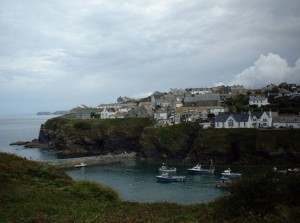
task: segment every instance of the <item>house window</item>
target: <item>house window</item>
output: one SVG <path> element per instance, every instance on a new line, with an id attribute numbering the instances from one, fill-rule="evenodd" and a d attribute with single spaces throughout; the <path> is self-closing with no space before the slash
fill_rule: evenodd
<path id="1" fill-rule="evenodd" d="M 228 122 L 228 126 L 231 127 L 235 126 L 234 125 L 234 123 L 232 119 L 231 118 Z"/>

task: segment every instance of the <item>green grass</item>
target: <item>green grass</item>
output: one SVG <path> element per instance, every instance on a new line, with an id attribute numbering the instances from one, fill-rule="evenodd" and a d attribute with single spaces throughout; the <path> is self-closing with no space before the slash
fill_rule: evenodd
<path id="1" fill-rule="evenodd" d="M 0 205 L 0 222 L 204 222 L 204 216 L 208 214 L 206 205 L 186 206 L 169 203 L 163 203 L 145 204 L 133 202 L 125 202 L 120 200 L 118 194 L 113 190 L 93 182 L 81 181 L 74 181 L 62 171 L 50 166 L 44 165 L 8 154 L 0 153 Z"/>
<path id="2" fill-rule="evenodd" d="M 130 137 L 140 137 L 142 131 L 145 127 L 154 125 L 154 120 L 149 118 L 137 118 L 115 119 L 76 119 L 62 116 L 64 117 L 59 117 L 48 120 L 44 125 L 45 129 L 50 130 L 58 128 L 67 136 L 76 135 L 81 135 L 91 136 L 98 133 L 105 134 L 109 134 L 113 132 L 117 134 L 118 133 L 123 133 Z"/>
<path id="3" fill-rule="evenodd" d="M 244 177 L 230 188 L 231 195 L 221 197 L 212 203 L 204 204 L 182 205 L 174 203 L 159 202 L 155 203 L 147 203 L 127 202 L 120 200 L 119 196 L 114 190 L 93 182 L 81 181 L 74 181 L 62 171 L 50 166 L 27 160 L 10 154 L 0 153 L 0 222 L 108 222 L 264 222 L 268 223 L 275 222 L 298 222 L 300 215 L 300 205 L 299 201 L 300 187 L 300 176 L 292 174 L 282 175 L 271 171 L 260 173 L 256 176 L 250 178 Z"/>

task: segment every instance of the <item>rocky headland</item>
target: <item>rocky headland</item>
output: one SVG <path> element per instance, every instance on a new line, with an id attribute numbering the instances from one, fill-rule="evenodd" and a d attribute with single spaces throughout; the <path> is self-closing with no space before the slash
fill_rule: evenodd
<path id="1" fill-rule="evenodd" d="M 41 127 L 37 144 L 55 150 L 60 153 L 71 154 L 75 153 L 84 155 L 88 154 L 93 155 L 118 154 L 128 152 L 135 152 L 138 159 L 157 160 L 174 160 L 182 162 L 205 162 L 212 158 L 215 162 L 222 163 L 230 163 L 234 162 L 243 163 L 251 163 L 255 164 L 262 163 L 299 163 L 300 159 L 300 130 L 293 129 L 289 130 L 277 130 L 267 129 L 263 130 L 255 129 L 201 129 L 197 123 L 182 123 L 177 125 L 161 128 L 153 128 L 154 120 L 147 118 L 117 119 L 109 120 L 91 119 L 83 120 L 64 117 L 57 117 L 47 121 Z"/>

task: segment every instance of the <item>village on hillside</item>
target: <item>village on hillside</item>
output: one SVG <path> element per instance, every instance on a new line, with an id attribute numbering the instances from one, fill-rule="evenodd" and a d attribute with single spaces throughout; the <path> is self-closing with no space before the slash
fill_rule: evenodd
<path id="1" fill-rule="evenodd" d="M 268 85 L 261 89 L 246 89 L 242 85 L 228 86 L 222 86 L 207 88 L 172 89 L 168 92 L 155 92 L 147 98 L 137 100 L 127 97 L 119 97 L 116 103 L 106 104 L 101 104 L 96 107 L 91 107 L 84 105 L 79 106 L 70 110 L 70 113 L 81 119 L 94 118 L 107 119 L 124 118 L 147 117 L 152 117 L 157 121 L 155 125 L 157 127 L 169 126 L 183 122 L 198 122 L 201 127 L 206 128 L 300 128 L 300 86 L 296 84 L 281 83 L 278 86 L 273 84 Z"/>

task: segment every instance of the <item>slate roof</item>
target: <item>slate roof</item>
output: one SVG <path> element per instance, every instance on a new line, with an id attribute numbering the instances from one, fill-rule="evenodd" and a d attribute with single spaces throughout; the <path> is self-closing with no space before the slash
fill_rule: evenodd
<path id="1" fill-rule="evenodd" d="M 252 112 L 252 117 L 256 117 L 256 118 L 260 119 L 264 113 L 264 112 Z M 268 112 L 265 112 L 268 116 L 269 117 L 270 117 Z"/>
<path id="2" fill-rule="evenodd" d="M 273 120 L 273 122 L 286 123 L 299 123 L 300 121 L 300 117 L 296 116 L 277 116 L 279 117 L 274 117 Z"/>
<path id="3" fill-rule="evenodd" d="M 219 94 L 205 94 L 201 95 L 196 95 L 193 97 L 185 97 L 184 102 L 192 102 L 207 101 L 218 101 L 219 103 L 220 99 L 220 98 Z"/>
<path id="4" fill-rule="evenodd" d="M 216 122 L 226 122 L 230 116 L 237 122 L 247 122 L 249 120 L 250 114 L 246 113 L 239 113 L 223 112 L 225 113 L 220 113 L 216 116 L 215 121 Z"/>
<path id="5" fill-rule="evenodd" d="M 115 109 L 111 108 L 106 108 L 106 111 L 109 112 L 115 112 Z"/>

